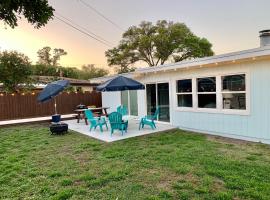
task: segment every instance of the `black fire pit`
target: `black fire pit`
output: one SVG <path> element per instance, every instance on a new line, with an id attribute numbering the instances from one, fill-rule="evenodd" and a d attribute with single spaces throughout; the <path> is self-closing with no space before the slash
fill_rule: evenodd
<path id="1" fill-rule="evenodd" d="M 63 134 L 68 132 L 68 124 L 62 122 L 60 123 L 52 123 L 50 126 L 51 135 L 52 134 Z"/>

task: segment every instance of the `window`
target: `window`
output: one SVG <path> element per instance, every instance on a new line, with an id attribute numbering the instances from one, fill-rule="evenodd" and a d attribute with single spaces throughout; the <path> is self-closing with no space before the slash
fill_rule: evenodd
<path id="1" fill-rule="evenodd" d="M 223 109 L 232 109 L 245 110 L 246 108 L 246 85 L 245 74 L 240 74 L 236 75 L 221 76 L 222 84 L 222 95 Z"/>
<path id="2" fill-rule="evenodd" d="M 193 106 L 192 97 L 192 79 L 185 79 L 183 80 L 178 80 L 177 83 L 177 97 L 178 107 L 191 107 Z"/>
<path id="3" fill-rule="evenodd" d="M 249 88 L 249 84 L 247 84 L 249 80 L 248 74 L 244 73 L 237 74 L 229 74 L 212 76 L 197 78 L 177 80 L 176 83 L 176 95 L 175 102 L 177 109 L 184 111 L 186 110 L 190 111 L 201 112 L 220 113 L 229 114 L 239 114 L 244 115 L 249 114 Z"/>
<path id="4" fill-rule="evenodd" d="M 197 85 L 198 103 L 198 107 L 201 108 L 216 108 L 216 77 L 207 77 L 205 78 L 198 78 L 197 81 Z"/>

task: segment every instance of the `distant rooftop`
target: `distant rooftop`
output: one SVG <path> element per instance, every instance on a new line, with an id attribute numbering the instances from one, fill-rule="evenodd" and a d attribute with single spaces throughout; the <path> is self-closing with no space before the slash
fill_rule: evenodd
<path id="1" fill-rule="evenodd" d="M 81 86 L 79 85 L 88 86 L 96 86 L 97 84 L 92 83 L 91 84 L 89 80 L 74 79 L 72 78 L 62 77 L 46 76 L 33 76 L 37 81 L 38 83 L 47 84 L 53 81 L 58 80 L 66 80 L 70 81 L 71 86 L 72 85 L 76 85 Z"/>

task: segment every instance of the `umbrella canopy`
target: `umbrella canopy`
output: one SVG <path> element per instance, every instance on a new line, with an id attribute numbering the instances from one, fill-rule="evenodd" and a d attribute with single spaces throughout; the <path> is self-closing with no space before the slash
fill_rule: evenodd
<path id="1" fill-rule="evenodd" d="M 57 108 L 56 99 L 54 97 L 56 96 L 62 91 L 69 85 L 69 81 L 67 80 L 60 80 L 47 84 L 47 85 L 42 91 L 39 95 L 37 100 L 40 102 L 45 102 L 51 100 L 53 97 L 54 99 L 55 114 L 57 114 Z"/>
<path id="2" fill-rule="evenodd" d="M 62 91 L 69 85 L 69 81 L 67 80 L 60 80 L 47 84 L 47 85 L 42 91 L 39 95 L 37 100 L 40 102 L 45 102 L 49 100 L 50 100 L 56 96 Z"/>
<path id="3" fill-rule="evenodd" d="M 145 86 L 139 82 L 130 78 L 128 78 L 120 75 L 116 77 L 107 81 L 104 83 L 98 86 L 97 86 L 96 90 L 99 91 L 103 92 L 110 91 L 115 91 L 132 90 L 138 90 L 145 89 Z"/>

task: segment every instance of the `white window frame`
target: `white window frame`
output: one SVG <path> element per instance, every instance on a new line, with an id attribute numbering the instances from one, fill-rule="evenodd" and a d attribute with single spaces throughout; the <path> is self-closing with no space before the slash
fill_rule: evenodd
<path id="1" fill-rule="evenodd" d="M 172 122 L 172 118 L 171 101 L 171 84 L 170 80 L 162 80 L 158 81 L 154 81 L 146 82 L 144 83 L 145 87 L 145 100 L 144 98 L 145 104 L 146 114 L 147 116 L 147 102 L 146 85 L 149 84 L 155 84 L 156 90 L 156 106 L 158 106 L 158 96 L 157 85 L 160 84 L 164 83 L 168 83 L 169 87 L 169 108 L 170 118 L 169 122 L 160 121 L 158 115 L 157 121 L 159 121 L 161 123 L 167 124 L 171 124 Z"/>
<path id="2" fill-rule="evenodd" d="M 190 112 L 194 112 L 215 113 L 225 114 L 240 115 L 250 115 L 250 71 L 232 72 L 231 71 L 226 73 L 226 72 L 218 74 L 209 74 L 202 76 L 195 76 L 191 78 L 189 77 L 182 77 L 176 78 L 174 87 L 175 89 L 175 94 L 177 95 L 174 95 L 175 103 L 174 103 L 176 112 L 177 111 Z M 235 109 L 223 109 L 222 82 L 221 77 L 224 76 L 234 75 L 238 75 L 241 74 L 245 74 L 245 84 L 246 104 L 246 108 L 245 110 Z M 209 77 L 216 77 L 216 92 L 214 92 L 216 94 L 216 108 L 198 108 L 198 94 L 202 93 L 201 92 L 197 92 L 197 79 L 200 78 L 206 78 Z M 177 96 L 180 93 L 177 93 L 177 81 L 180 80 L 184 80 L 187 79 L 192 79 L 192 91 L 193 107 L 178 107 Z M 212 93 L 214 93 L 212 92 L 208 92 L 204 93 L 203 91 L 203 94 Z M 231 92 L 234 93 L 238 93 L 236 92 Z M 242 92 L 241 90 L 240 93 Z"/>
<path id="3" fill-rule="evenodd" d="M 218 105 L 217 90 L 218 90 L 217 87 L 218 86 L 217 81 L 218 80 L 217 76 L 212 75 L 214 76 L 210 76 L 198 77 L 196 79 L 196 95 L 197 103 L 197 109 L 200 110 L 214 110 L 218 109 Z M 198 102 L 198 95 L 200 94 L 215 94 L 216 96 L 216 107 L 214 108 L 200 108 L 198 105 L 199 105 Z M 216 90 L 215 92 L 198 92 L 198 79 L 209 78 L 211 77 L 214 77 L 215 78 Z"/>
<path id="4" fill-rule="evenodd" d="M 193 94 L 194 93 L 193 88 L 193 79 L 191 78 L 182 78 L 184 79 L 179 79 L 175 81 L 176 85 L 176 101 L 177 101 L 176 103 L 178 108 L 185 109 L 192 109 L 194 107 L 194 103 Z M 192 105 L 191 107 L 179 106 L 178 105 L 178 95 L 192 95 Z M 180 80 L 191 80 L 191 84 L 192 88 L 191 87 L 191 92 L 178 92 L 178 81 L 182 81 Z"/>
<path id="5" fill-rule="evenodd" d="M 221 92 L 220 90 L 221 96 L 221 108 L 223 112 L 223 113 L 228 114 L 232 114 L 249 115 L 250 113 L 250 77 L 249 73 L 245 72 L 241 73 L 234 73 L 222 74 L 220 77 L 220 85 Z M 243 74 L 245 75 L 245 91 L 230 91 L 226 92 L 222 91 L 223 85 L 222 86 L 222 81 L 221 77 L 224 76 L 240 75 Z M 245 100 L 246 105 L 246 109 L 245 110 L 237 109 L 224 109 L 223 106 L 223 94 L 225 93 L 229 93 L 233 94 L 240 93 L 245 94 L 246 98 Z"/>

